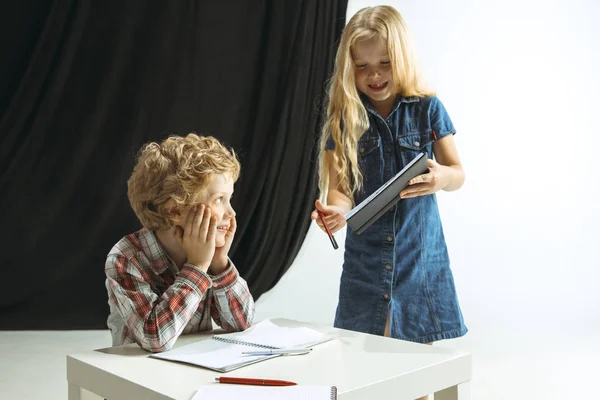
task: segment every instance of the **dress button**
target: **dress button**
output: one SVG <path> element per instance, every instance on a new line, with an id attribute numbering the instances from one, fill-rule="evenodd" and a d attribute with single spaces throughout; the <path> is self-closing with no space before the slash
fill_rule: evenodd
<path id="1" fill-rule="evenodd" d="M 391 270 L 392 268 L 391 264 L 386 264 L 385 267 L 386 270 Z"/>
<path id="2" fill-rule="evenodd" d="M 386 146 L 385 150 L 387 153 L 391 153 L 392 152 L 392 148 L 389 144 L 388 146 Z"/>
<path id="3" fill-rule="evenodd" d="M 386 237 L 387 242 L 388 241 L 389 242 L 393 241 L 393 236 L 389 235 Z"/>
<path id="4" fill-rule="evenodd" d="M 365 152 L 365 148 L 363 147 L 362 146 L 359 150 L 359 151 L 361 154 Z"/>
<path id="5" fill-rule="evenodd" d="M 390 297 L 388 293 L 385 293 L 383 296 L 385 300 L 389 300 L 389 296 Z"/>
<path id="6" fill-rule="evenodd" d="M 418 141 L 416 141 L 412 144 L 417 147 L 420 146 L 420 142 Z"/>

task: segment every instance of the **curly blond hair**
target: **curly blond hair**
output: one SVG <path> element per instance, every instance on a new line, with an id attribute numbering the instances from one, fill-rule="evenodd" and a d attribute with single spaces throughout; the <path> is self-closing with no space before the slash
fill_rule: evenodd
<path id="1" fill-rule="evenodd" d="M 176 205 L 190 205 L 196 203 L 199 196 L 209 185 L 211 177 L 216 174 L 230 174 L 234 181 L 238 179 L 240 171 L 240 164 L 233 149 L 229 150 L 215 138 L 211 136 L 199 136 L 194 133 L 190 133 L 184 137 L 178 136 L 171 136 L 160 143 L 152 142 L 145 144 L 141 149 L 137 158 L 137 163 L 128 182 L 128 196 L 131 206 L 142 225 L 146 228 L 152 230 L 167 229 L 173 225 L 167 214 L 170 208 L 167 204 L 172 199 Z"/>
<path id="2" fill-rule="evenodd" d="M 319 187 L 322 200 L 326 197 L 329 183 L 329 168 L 325 145 L 330 137 L 334 140 L 333 160 L 338 170 L 339 190 L 351 199 L 356 192 L 362 189 L 363 178 L 358 166 L 357 150 L 359 137 L 369 128 L 368 116 L 359 96 L 355 81 L 355 67 L 352 56 L 352 50 L 356 43 L 378 36 L 386 42 L 391 64 L 396 93 L 405 96 L 431 96 L 435 94 L 423 81 L 412 44 L 407 25 L 399 12 L 391 6 L 378 6 L 362 8 L 350 19 L 342 34 L 336 56 L 333 75 L 329 82 L 327 94 L 327 113 L 320 140 L 319 171 Z"/>

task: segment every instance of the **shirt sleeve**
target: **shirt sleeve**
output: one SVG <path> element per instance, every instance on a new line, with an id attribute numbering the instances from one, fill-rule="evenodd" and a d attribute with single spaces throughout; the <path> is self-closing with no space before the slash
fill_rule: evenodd
<path id="1" fill-rule="evenodd" d="M 253 299 L 246 282 L 239 274 L 233 263 L 229 259 L 229 267 L 219 275 L 215 276 L 211 276 L 213 282 L 211 291 L 213 298 L 211 305 L 211 315 L 216 324 L 228 331 L 240 331 L 249 328 L 253 320 L 255 307 Z"/>
<path id="2" fill-rule="evenodd" d="M 107 276 L 106 285 L 110 302 L 115 305 L 125 324 L 141 347 L 152 352 L 169 351 L 204 299 L 208 290 L 213 283 L 209 276 L 199 269 L 186 264 L 182 269 L 171 286 L 160 296 L 155 292 L 150 284 L 150 277 L 137 260 L 114 254 L 108 256 L 105 267 L 105 272 Z"/>
<path id="3" fill-rule="evenodd" d="M 440 100 L 436 97 L 432 97 L 431 100 L 429 110 L 429 116 L 431 129 L 433 130 L 435 138 L 438 140 L 448 135 L 457 133 L 454 126 L 444 106 Z"/>

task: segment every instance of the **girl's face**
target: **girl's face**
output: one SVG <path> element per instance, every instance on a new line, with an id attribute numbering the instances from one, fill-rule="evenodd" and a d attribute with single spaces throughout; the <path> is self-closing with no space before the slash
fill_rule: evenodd
<path id="1" fill-rule="evenodd" d="M 374 36 L 373 38 L 358 42 L 352 47 L 352 55 L 355 68 L 355 80 L 358 90 L 367 96 L 376 107 L 378 103 L 394 100 L 395 96 L 392 70 L 386 42 L 378 36 Z"/>

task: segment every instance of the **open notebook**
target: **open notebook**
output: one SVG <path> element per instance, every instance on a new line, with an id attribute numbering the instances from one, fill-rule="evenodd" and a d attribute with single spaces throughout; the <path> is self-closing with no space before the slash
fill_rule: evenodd
<path id="1" fill-rule="evenodd" d="M 200 341 L 176 348 L 167 352 L 152 354 L 150 357 L 190 364 L 222 372 L 227 372 L 248 365 L 268 359 L 280 356 L 281 355 L 267 355 L 253 356 L 243 355 L 242 352 L 252 351 L 264 349 L 274 349 L 300 347 L 309 347 L 330 340 L 332 337 L 312 329 L 304 327 L 289 328 L 277 326 L 269 320 L 264 320 L 245 331 L 225 334 L 215 335 L 210 339 Z"/>
<path id="2" fill-rule="evenodd" d="M 267 386 L 250 386 L 232 385 L 214 384 L 201 387 L 191 400 L 211 399 L 228 400 L 238 400 L 238 399 L 251 400 L 337 400 L 337 390 L 335 386 L 304 386 L 300 385 L 296 386 L 279 387 Z"/>

